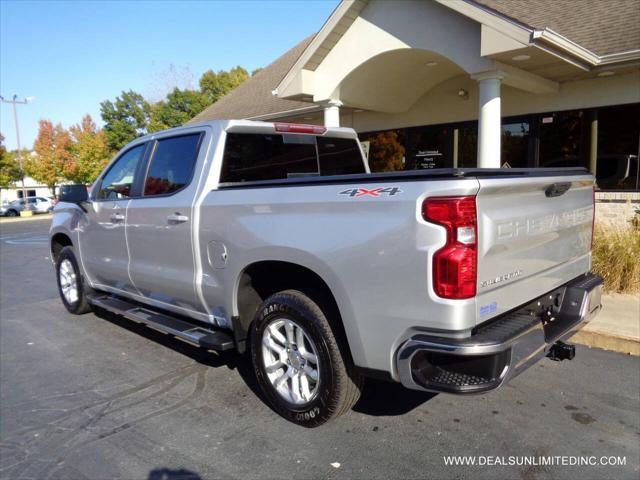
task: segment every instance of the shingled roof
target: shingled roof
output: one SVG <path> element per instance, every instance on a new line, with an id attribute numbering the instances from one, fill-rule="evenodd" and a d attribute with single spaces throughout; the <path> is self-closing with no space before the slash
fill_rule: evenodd
<path id="1" fill-rule="evenodd" d="M 312 103 L 289 100 L 278 98 L 271 93 L 293 65 L 303 51 L 313 39 L 314 35 L 305 39 L 272 63 L 258 72 L 242 84 L 192 119 L 189 123 L 196 123 L 201 121 L 236 118 L 250 118 L 272 113 L 283 112 L 314 107 Z"/>
<path id="2" fill-rule="evenodd" d="M 640 0 L 471 0 L 470 2 L 492 10 L 532 29 L 541 29 L 548 28 L 600 56 L 640 49 Z"/>

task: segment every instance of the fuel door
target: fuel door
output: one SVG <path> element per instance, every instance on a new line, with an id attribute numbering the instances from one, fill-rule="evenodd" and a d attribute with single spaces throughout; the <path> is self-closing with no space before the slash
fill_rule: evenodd
<path id="1" fill-rule="evenodd" d="M 221 242 L 212 241 L 208 243 L 207 251 L 208 259 L 210 266 L 216 269 L 222 269 L 226 267 L 228 254 L 226 246 Z"/>

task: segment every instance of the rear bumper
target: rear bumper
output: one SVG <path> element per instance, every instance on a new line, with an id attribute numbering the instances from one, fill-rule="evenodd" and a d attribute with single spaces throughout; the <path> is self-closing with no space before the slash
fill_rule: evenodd
<path id="1" fill-rule="evenodd" d="M 399 349 L 396 358 L 398 373 L 402 384 L 410 389 L 461 394 L 480 393 L 497 388 L 532 365 L 547 354 L 552 345 L 569 337 L 586 322 L 595 316 L 601 308 L 602 278 L 588 273 L 537 299 L 516 311 L 506 314 L 478 327 L 470 337 L 463 339 L 455 339 L 419 334 L 408 339 Z"/>

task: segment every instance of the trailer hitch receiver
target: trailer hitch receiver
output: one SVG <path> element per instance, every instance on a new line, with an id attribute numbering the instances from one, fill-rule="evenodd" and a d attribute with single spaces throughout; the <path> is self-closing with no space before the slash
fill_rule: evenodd
<path id="1" fill-rule="evenodd" d="M 575 345 L 566 343 L 559 341 L 552 345 L 547 356 L 552 360 L 557 361 L 568 360 L 572 360 L 575 356 Z"/>

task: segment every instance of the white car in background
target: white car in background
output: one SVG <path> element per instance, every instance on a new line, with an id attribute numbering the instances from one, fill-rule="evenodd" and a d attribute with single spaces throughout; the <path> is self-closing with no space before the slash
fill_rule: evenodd
<path id="1" fill-rule="evenodd" d="M 26 197 L 26 204 L 28 205 L 28 209 L 33 211 L 35 213 L 48 213 L 52 211 L 54 206 L 53 199 L 41 196 Z M 14 217 L 19 215 L 21 211 L 25 209 L 25 200 L 22 199 L 18 199 L 6 205 L 0 206 L 0 215 L 5 216 Z"/>

